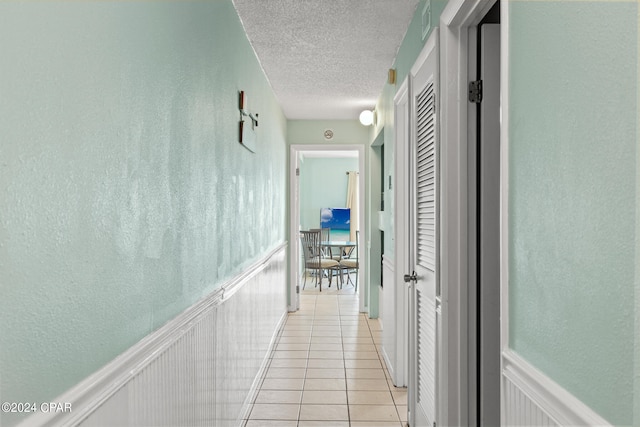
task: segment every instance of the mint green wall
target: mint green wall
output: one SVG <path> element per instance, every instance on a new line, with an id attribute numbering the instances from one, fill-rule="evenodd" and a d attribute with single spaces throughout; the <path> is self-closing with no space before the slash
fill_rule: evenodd
<path id="1" fill-rule="evenodd" d="M 638 260 L 636 250 L 636 206 L 638 157 L 638 4 L 634 2 L 511 1 L 509 5 L 509 156 L 509 314 L 511 347 L 535 366 L 615 425 L 632 425 L 633 419 L 634 338 L 634 309 L 634 289 L 638 292 L 638 282 L 634 283 Z"/>
<path id="2" fill-rule="evenodd" d="M 300 165 L 300 224 L 303 229 L 320 228 L 320 209 L 328 207 L 346 207 L 347 189 L 348 180 L 347 171 L 358 171 L 358 158 L 354 157 L 348 158 L 325 158 L 307 157 Z"/>
<path id="3" fill-rule="evenodd" d="M 324 144 L 337 145 L 354 144 L 356 145 L 365 144 L 369 138 L 369 128 L 360 124 L 358 120 L 289 120 L 287 123 L 287 140 L 289 144 Z M 335 133 L 331 140 L 324 139 L 324 130 L 331 129 Z"/>
<path id="4" fill-rule="evenodd" d="M 378 117 L 378 130 L 384 133 L 384 156 L 385 160 L 384 171 L 386 186 L 384 193 L 385 214 L 383 218 L 385 230 L 384 255 L 393 256 L 394 252 L 394 213 L 393 206 L 396 171 L 394 165 L 395 160 L 394 151 L 395 140 L 394 107 L 393 101 L 397 90 L 409 73 L 428 38 L 432 30 L 422 39 L 422 14 L 427 0 L 421 0 L 411 21 L 392 67 L 396 70 L 397 81 L 395 85 L 385 84 L 376 106 Z M 438 27 L 440 16 L 447 4 L 447 0 L 431 0 L 431 28 Z M 391 176 L 392 188 L 387 187 Z"/>
<path id="5" fill-rule="evenodd" d="M 243 267 L 285 240 L 286 121 L 247 40 L 231 0 L 218 1 L 108 2 L 0 2 L 0 291 L 0 386 L 3 401 L 30 402 L 50 401 L 243 269 Z M 252 109 L 260 114 L 257 155 L 237 144 L 238 112 L 238 89 L 247 91 Z M 0 424 L 11 425 L 17 421 L 3 413 Z"/>

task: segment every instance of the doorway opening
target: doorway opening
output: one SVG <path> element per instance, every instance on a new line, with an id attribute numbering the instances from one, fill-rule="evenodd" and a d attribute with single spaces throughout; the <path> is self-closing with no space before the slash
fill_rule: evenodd
<path id="1" fill-rule="evenodd" d="M 441 92 L 440 114 L 443 119 L 440 126 L 441 140 L 446 141 L 441 150 L 440 173 L 440 191 L 442 196 L 440 202 L 441 223 L 439 228 L 441 257 L 440 270 L 442 301 L 442 333 L 443 339 L 438 356 L 438 417 L 441 425 L 478 425 L 478 371 L 483 369 L 477 362 L 477 320 L 478 316 L 476 278 L 477 235 L 474 228 L 476 219 L 475 171 L 476 166 L 472 151 L 476 150 L 477 120 L 477 105 L 467 101 L 470 82 L 477 80 L 477 65 L 478 61 L 477 42 L 478 27 L 495 5 L 497 0 L 480 0 L 473 2 L 462 0 L 453 0 L 448 2 L 440 17 L 441 45 L 441 74 L 446 77 L 446 89 Z M 499 388 L 495 395 L 488 396 L 499 409 L 501 396 Z M 494 333 L 499 342 L 501 331 L 499 327 Z M 494 315 L 499 316 L 500 310 L 496 309 Z"/>
<path id="2" fill-rule="evenodd" d="M 326 212 L 326 208 L 347 208 L 347 195 L 349 188 L 349 174 L 356 177 L 357 191 L 357 200 L 350 209 L 357 217 L 353 219 L 358 223 L 358 272 L 351 275 L 351 283 L 345 275 L 342 291 L 356 290 L 354 280 L 357 273 L 358 284 L 357 289 L 360 311 L 365 311 L 366 278 L 365 269 L 365 243 L 367 239 L 365 227 L 364 179 L 365 175 L 364 164 L 364 145 L 290 145 L 290 237 L 289 311 L 297 311 L 299 307 L 299 296 L 303 289 L 316 289 L 308 277 L 304 285 L 305 273 L 303 255 L 300 249 L 299 231 L 321 228 L 321 211 Z M 335 230 L 331 240 L 350 240 L 349 231 Z M 329 288 L 326 283 L 322 288 L 322 292 L 335 291 L 336 287 Z M 332 283 L 337 283 L 340 277 L 332 277 Z M 325 283 L 330 278 L 324 277 Z"/>
<path id="3" fill-rule="evenodd" d="M 469 74 L 479 92 L 475 97 L 470 94 L 471 111 L 469 125 L 470 134 L 468 152 L 469 283 L 468 287 L 469 311 L 469 425 L 500 425 L 500 419 L 500 114 L 500 2 L 496 2 L 470 33 Z"/>

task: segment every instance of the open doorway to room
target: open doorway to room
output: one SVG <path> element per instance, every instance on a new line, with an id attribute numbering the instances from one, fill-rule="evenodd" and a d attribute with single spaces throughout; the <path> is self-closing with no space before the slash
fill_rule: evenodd
<path id="1" fill-rule="evenodd" d="M 320 287 L 315 285 L 318 280 L 322 282 L 322 292 L 358 294 L 360 311 L 364 311 L 364 296 L 366 289 L 364 266 L 364 252 L 366 239 L 364 215 L 364 147 L 355 145 L 292 145 L 290 153 L 290 234 L 291 238 L 290 247 L 290 311 L 296 311 L 299 307 L 299 294 L 320 292 Z M 321 271 L 305 269 L 304 264 L 304 253 L 300 244 L 300 230 L 329 229 L 328 240 L 333 244 L 322 249 L 328 258 L 337 259 L 340 263 L 340 268 Z M 357 261 L 357 268 L 347 268 L 342 266 L 348 264 L 347 258 Z M 343 214 L 342 221 L 330 220 L 330 213 Z M 353 245 L 341 247 L 338 242 L 357 242 L 357 247 Z"/>
<path id="2" fill-rule="evenodd" d="M 468 154 L 469 210 L 469 356 L 469 425 L 500 425 L 500 175 L 500 2 L 495 2 L 476 27 L 470 31 L 470 46 L 476 52 L 470 52 L 469 73 L 473 82 L 480 82 L 475 88 L 478 92 L 472 95 L 470 87 L 470 135 Z"/>

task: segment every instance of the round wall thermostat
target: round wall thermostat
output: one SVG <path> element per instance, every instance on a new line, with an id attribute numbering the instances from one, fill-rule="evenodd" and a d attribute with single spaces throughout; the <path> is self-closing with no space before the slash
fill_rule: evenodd
<path id="1" fill-rule="evenodd" d="M 333 131 L 329 129 L 328 129 L 324 131 L 324 135 L 325 139 L 329 140 L 333 138 Z"/>

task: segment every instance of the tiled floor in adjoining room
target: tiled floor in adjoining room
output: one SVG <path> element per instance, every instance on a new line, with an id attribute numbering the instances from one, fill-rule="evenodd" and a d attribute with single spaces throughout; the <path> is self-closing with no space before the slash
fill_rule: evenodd
<path id="1" fill-rule="evenodd" d="M 380 354 L 381 336 L 380 322 L 358 311 L 358 299 L 350 285 L 341 290 L 323 287 L 322 293 L 313 288 L 303 291 L 300 297 L 300 311 L 289 314 L 271 357 L 269 366 L 245 426 L 250 427 L 398 427 L 406 425 L 407 403 L 407 388 L 394 388 Z"/>

